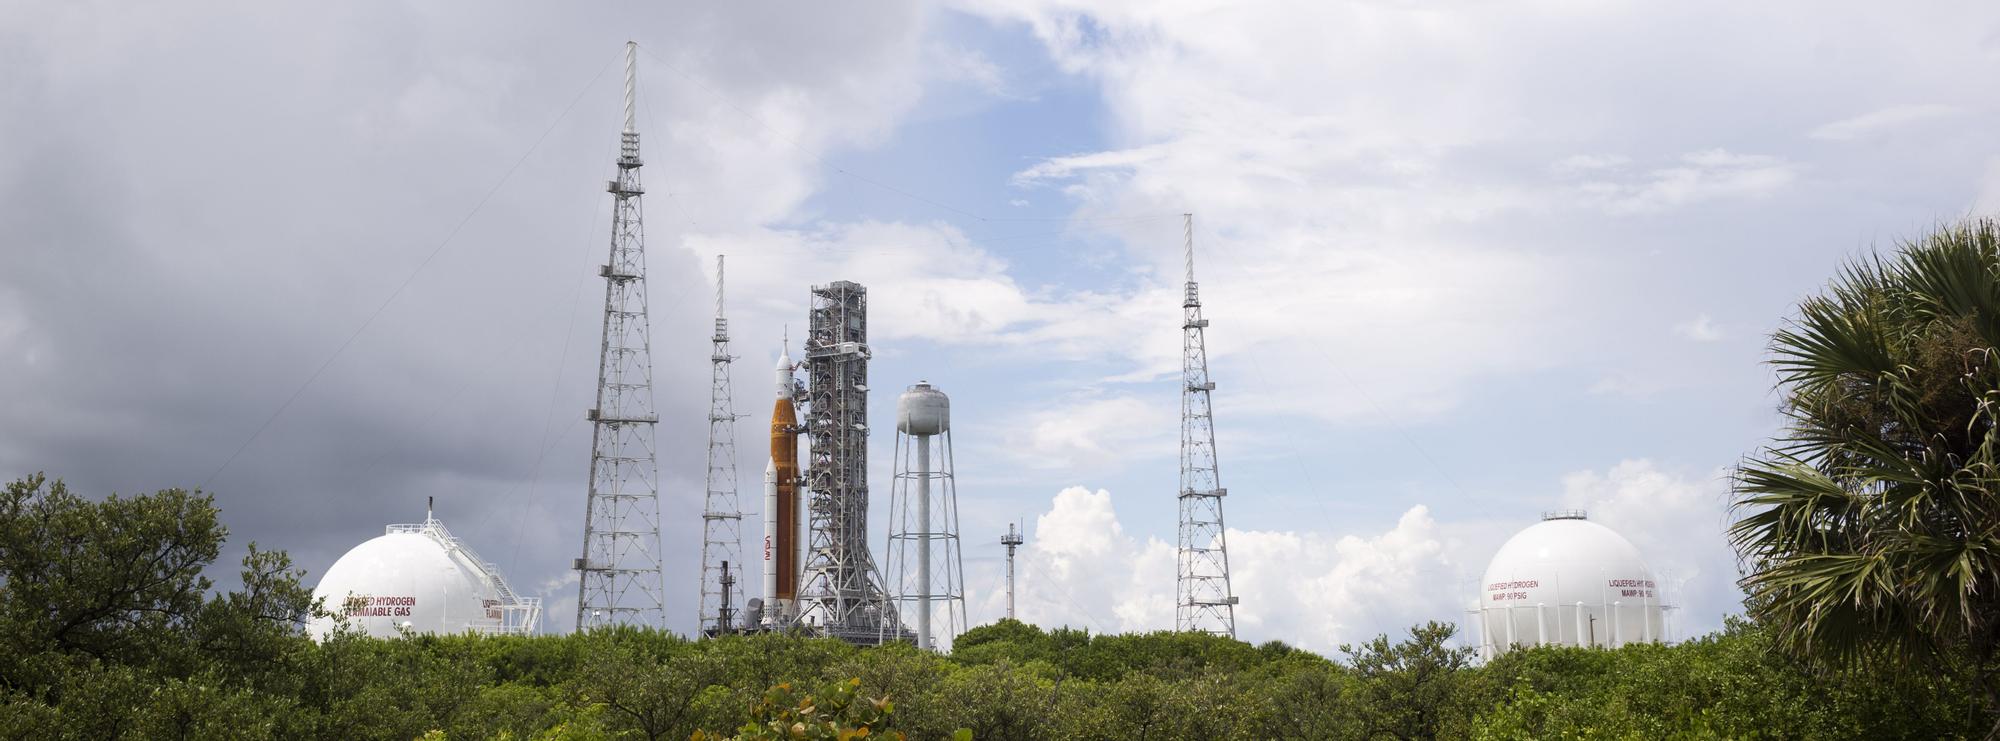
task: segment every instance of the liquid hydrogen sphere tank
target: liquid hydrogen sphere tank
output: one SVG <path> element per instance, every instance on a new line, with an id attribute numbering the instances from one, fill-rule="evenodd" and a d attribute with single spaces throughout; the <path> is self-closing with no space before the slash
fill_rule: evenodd
<path id="1" fill-rule="evenodd" d="M 487 633 L 529 633 L 539 620 L 539 599 L 520 600 L 484 562 L 462 546 L 435 519 L 421 525 L 391 525 L 385 534 L 355 546 L 329 568 L 313 591 L 327 611 L 342 617 L 355 630 L 373 637 L 395 637 L 407 633 L 457 634 L 469 631 Z M 322 640 L 336 628 L 336 618 L 320 618 L 310 621 L 306 630 L 316 640 Z"/>
<path id="2" fill-rule="evenodd" d="M 1653 573 L 1634 546 L 1611 528 L 1589 520 L 1581 510 L 1546 514 L 1544 520 L 1517 533 L 1496 552 L 1479 587 L 1480 653 L 1490 659 L 1515 647 L 1546 645 L 1617 647 L 1628 643 L 1665 641 L 1666 611 Z"/>

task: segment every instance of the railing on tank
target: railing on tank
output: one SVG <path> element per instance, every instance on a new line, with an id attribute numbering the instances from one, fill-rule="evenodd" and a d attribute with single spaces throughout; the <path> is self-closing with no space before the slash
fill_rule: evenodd
<path id="1" fill-rule="evenodd" d="M 512 635 L 530 635 L 538 628 L 541 610 L 541 599 L 534 597 L 522 597 L 501 577 L 495 564 L 482 558 L 472 549 L 450 533 L 440 520 L 430 518 L 420 524 L 394 524 L 387 526 L 386 532 L 390 534 L 406 533 L 424 535 L 437 541 L 449 551 L 455 551 L 477 567 L 498 598 L 499 624 L 476 627 L 477 632 L 485 634 Z"/>

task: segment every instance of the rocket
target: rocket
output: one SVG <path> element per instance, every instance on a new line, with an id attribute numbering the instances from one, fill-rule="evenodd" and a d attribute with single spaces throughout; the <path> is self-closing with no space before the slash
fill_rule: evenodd
<path id="1" fill-rule="evenodd" d="M 795 405 L 795 386 L 792 360 L 786 352 L 780 356 L 774 371 L 776 396 L 771 419 L 771 449 L 765 477 L 764 587 L 768 615 L 787 616 L 796 597 L 800 571 L 798 534 L 801 530 L 798 489 L 798 426 Z"/>

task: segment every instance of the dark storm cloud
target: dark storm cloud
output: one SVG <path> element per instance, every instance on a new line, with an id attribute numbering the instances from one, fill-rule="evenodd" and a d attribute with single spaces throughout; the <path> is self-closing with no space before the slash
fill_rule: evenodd
<path id="1" fill-rule="evenodd" d="M 79 4 L 0 11 L 0 90 L 9 93 L 0 121 L 10 154 L 0 156 L 0 473 L 11 478 L 42 469 L 94 494 L 209 484 L 239 551 L 249 541 L 288 550 L 313 573 L 389 522 L 416 521 L 433 495 L 446 522 L 530 593 L 562 575 L 579 545 L 589 426 L 578 421 L 592 396 L 603 285 L 592 277 L 609 232 L 603 187 L 617 126 L 615 54 L 629 36 L 715 89 L 742 95 L 867 83 L 908 49 L 919 19 L 903 9 L 860 20 L 751 8 L 676 15 L 633 8 L 496 13 L 483 6 L 369 4 L 279 9 L 261 6 L 133 8 Z M 708 286 L 697 257 L 682 249 L 668 189 L 657 187 L 649 209 L 651 302 L 671 620 L 687 628 L 698 528 L 707 389 Z M 718 164 L 682 150 L 678 131 L 647 138 L 650 181 L 698 191 Z M 211 481 L 214 472 L 414 273 L 414 278 L 294 402 Z M 648 100 L 645 114 L 695 129 L 714 112 L 679 110 L 687 101 Z M 519 159 L 519 169 L 431 262 L 425 260 Z M 714 198 L 711 204 L 748 213 L 783 213 L 792 203 Z M 771 179 L 798 182 L 806 155 L 793 152 Z M 548 625 L 568 625 L 558 604 Z"/>

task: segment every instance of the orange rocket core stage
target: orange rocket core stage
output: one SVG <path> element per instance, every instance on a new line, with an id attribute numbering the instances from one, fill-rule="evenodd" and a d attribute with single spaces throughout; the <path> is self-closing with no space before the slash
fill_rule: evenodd
<path id="1" fill-rule="evenodd" d="M 782 600 L 795 599 L 799 574 L 797 534 L 799 530 L 797 486 L 799 479 L 797 460 L 798 430 L 795 408 L 791 398 L 780 398 L 775 401 L 771 424 L 771 460 L 775 471 L 777 502 L 776 563 L 777 581 L 775 597 Z"/>

